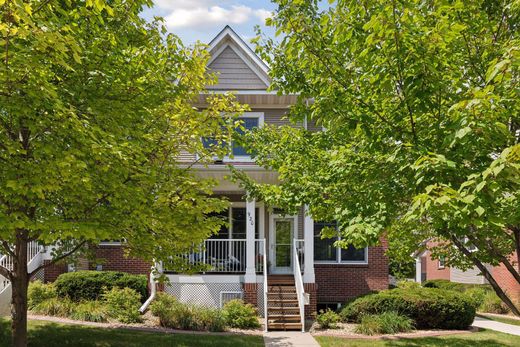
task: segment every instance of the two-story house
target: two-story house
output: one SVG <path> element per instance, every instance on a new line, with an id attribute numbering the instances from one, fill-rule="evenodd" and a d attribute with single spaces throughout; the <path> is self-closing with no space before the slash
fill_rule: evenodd
<path id="1" fill-rule="evenodd" d="M 328 224 L 314 221 L 303 205 L 298 215 L 287 215 L 275 207 L 265 205 L 263 201 L 245 200 L 246 193 L 236 184 L 226 179 L 229 174 L 228 163 L 244 171 L 258 182 L 277 183 L 277 173 L 258 166 L 241 146 L 235 145 L 230 148 L 234 156 L 208 166 L 194 166 L 200 175 L 217 179 L 219 184 L 214 190 L 215 194 L 227 197 L 232 204 L 225 215 L 229 220 L 229 227 L 223 227 L 218 234 L 205 241 L 200 250 L 189 255 L 191 261 L 207 264 L 209 269 L 204 273 L 189 275 L 165 272 L 170 281 L 163 290 L 184 302 L 220 307 L 228 300 L 238 297 L 257 306 L 262 317 L 267 315 L 269 329 L 302 329 L 302 317 L 314 315 L 318 309 L 327 306 L 335 307 L 350 298 L 372 291 L 388 289 L 388 261 L 384 254 L 386 245 L 357 249 L 351 247 L 343 250 L 334 246 L 335 239 L 321 239 L 320 230 Z M 268 67 L 230 27 L 225 27 L 209 44 L 211 56 L 207 67 L 218 74 L 218 83 L 208 88 L 213 93 L 234 92 L 241 103 L 248 104 L 252 110 L 241 115 L 245 128 L 290 124 L 284 115 L 296 101 L 296 95 L 279 95 L 268 90 L 270 82 Z M 116 270 L 137 273 L 149 273 L 149 265 L 137 259 L 125 258 L 118 243 L 107 243 L 98 246 L 98 257 L 106 260 L 103 264 L 97 266 L 97 270 Z M 52 280 L 66 268 L 52 267 L 45 272 L 45 280 Z M 319 127 L 305 121 L 291 126 L 304 128 L 310 131 L 322 131 Z M 185 154 L 180 159 L 182 163 L 191 164 L 197 160 L 196 156 Z M 197 107 L 204 108 L 205 95 L 201 95 Z"/>

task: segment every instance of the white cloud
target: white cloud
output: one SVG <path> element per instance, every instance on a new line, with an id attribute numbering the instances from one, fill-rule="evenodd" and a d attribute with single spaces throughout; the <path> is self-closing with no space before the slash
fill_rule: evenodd
<path id="1" fill-rule="evenodd" d="M 155 5 L 159 8 L 166 11 L 168 13 L 164 16 L 167 27 L 171 29 L 176 28 L 186 28 L 201 29 L 211 27 L 216 25 L 235 24 L 243 24 L 251 20 L 256 21 L 261 20 L 263 23 L 267 17 L 272 13 L 264 9 L 254 9 L 245 5 L 227 5 L 225 1 L 203 0 L 155 0 Z"/>

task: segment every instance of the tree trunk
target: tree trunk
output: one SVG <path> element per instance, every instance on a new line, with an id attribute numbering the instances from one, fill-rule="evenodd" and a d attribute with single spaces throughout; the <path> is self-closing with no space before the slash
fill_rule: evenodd
<path id="1" fill-rule="evenodd" d="M 506 304 L 513 314 L 520 317 L 520 311 L 509 298 L 501 288 L 495 280 L 491 274 L 481 261 L 478 260 L 460 241 L 457 237 L 451 236 L 452 241 L 460 251 L 474 263 L 481 272 L 483 276 L 487 279 L 499 298 Z"/>
<path id="2" fill-rule="evenodd" d="M 12 346 L 17 347 L 27 347 L 27 316 L 28 298 L 27 294 L 29 277 L 27 270 L 27 243 L 22 236 L 22 238 L 17 239 L 14 262 L 13 266 L 12 291 L 11 311 L 12 323 L 11 329 L 12 335 Z"/>

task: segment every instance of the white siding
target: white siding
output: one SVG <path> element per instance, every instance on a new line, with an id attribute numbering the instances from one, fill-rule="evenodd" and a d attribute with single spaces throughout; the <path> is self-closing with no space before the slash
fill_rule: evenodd
<path id="1" fill-rule="evenodd" d="M 485 278 L 480 274 L 480 270 L 476 267 L 466 270 L 468 271 L 463 271 L 459 269 L 451 267 L 450 270 L 450 278 L 452 282 L 464 283 L 475 284 L 485 284 L 486 282 Z"/>

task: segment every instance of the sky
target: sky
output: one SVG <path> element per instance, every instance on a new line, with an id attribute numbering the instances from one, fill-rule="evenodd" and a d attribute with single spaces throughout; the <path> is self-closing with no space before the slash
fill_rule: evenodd
<path id="1" fill-rule="evenodd" d="M 150 20 L 155 16 L 163 17 L 169 32 L 173 33 L 179 36 L 185 44 L 193 44 L 198 40 L 204 43 L 208 43 L 228 24 L 247 42 L 255 36 L 254 25 L 260 25 L 267 35 L 271 35 L 272 31 L 263 24 L 266 19 L 274 9 L 274 5 L 268 0 L 154 0 L 155 6 L 142 12 L 142 17 Z"/>

